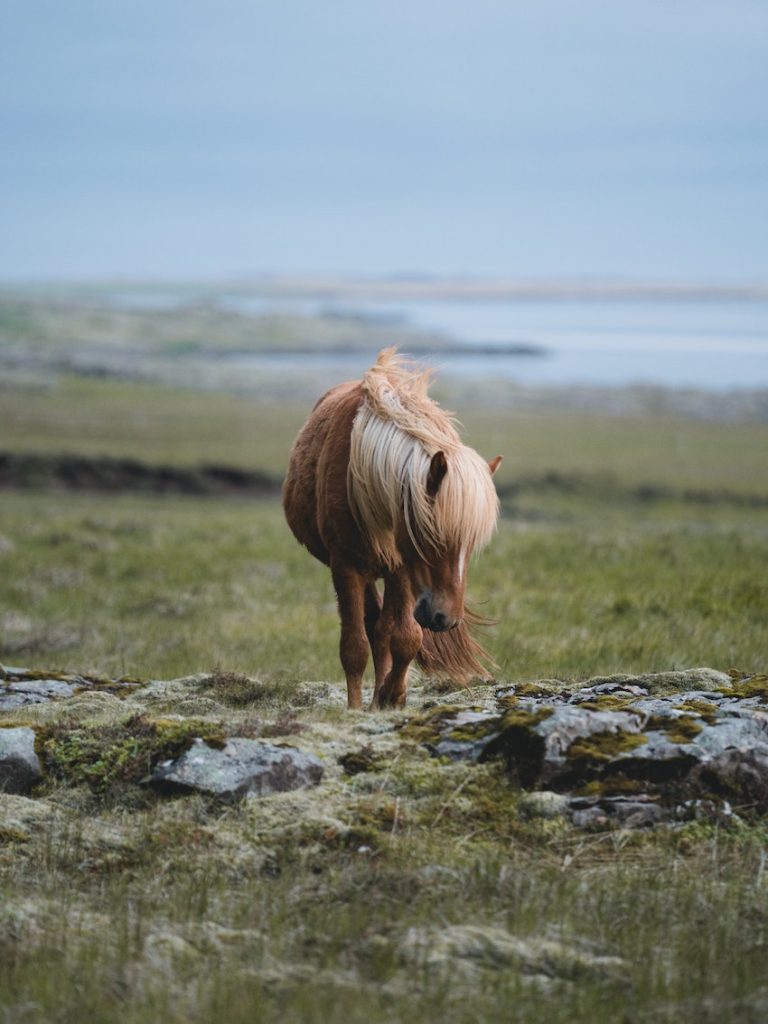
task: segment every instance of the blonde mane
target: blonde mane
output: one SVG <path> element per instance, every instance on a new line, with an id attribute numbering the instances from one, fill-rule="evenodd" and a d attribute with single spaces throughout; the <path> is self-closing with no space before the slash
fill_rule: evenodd
<path id="1" fill-rule="evenodd" d="M 427 394 L 431 372 L 414 368 L 391 348 L 383 350 L 361 380 L 364 398 L 353 423 L 347 484 L 350 506 L 382 564 L 394 569 L 403 561 L 396 545 L 396 532 L 403 523 L 418 553 L 425 558 L 425 547 L 438 552 L 449 549 L 467 554 L 489 542 L 498 518 L 498 500 L 487 462 L 461 442 L 453 416 L 440 408 Z M 427 487 L 432 457 L 440 450 L 445 454 L 448 470 L 434 498 L 429 495 Z"/>

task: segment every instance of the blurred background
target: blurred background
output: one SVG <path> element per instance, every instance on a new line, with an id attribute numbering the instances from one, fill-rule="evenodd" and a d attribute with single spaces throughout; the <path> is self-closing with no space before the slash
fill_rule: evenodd
<path id="1" fill-rule="evenodd" d="M 768 175 L 768 10 L 756 0 L 632 4 L 437 0 L 392 4 L 207 2 L 25 3 L 2 3 L 2 118 L 0 280 L 6 284 L 100 284 L 99 304 L 144 312 L 212 302 L 245 316 L 272 312 L 384 322 L 515 355 L 483 364 L 487 373 L 534 384 L 652 382 L 713 388 L 767 384 Z M 483 365 L 463 357 L 453 371 L 477 376 Z"/>
<path id="2" fill-rule="evenodd" d="M 4 239 L 0 270 L 5 279 L 222 276 L 260 271 L 283 273 L 493 275 L 533 278 L 569 276 L 737 282 L 764 280 L 766 271 L 766 119 L 768 12 L 758 0 L 613 3 L 590 0 L 576 7 L 562 0 L 508 3 L 498 0 L 312 4 L 309 0 L 133 3 L 6 1 L 2 4 L 2 74 Z"/>

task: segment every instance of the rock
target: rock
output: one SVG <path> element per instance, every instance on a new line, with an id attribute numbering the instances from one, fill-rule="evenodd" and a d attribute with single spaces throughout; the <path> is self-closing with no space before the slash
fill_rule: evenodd
<path id="1" fill-rule="evenodd" d="M 8 683 L 8 690 L 17 693 L 26 693 L 50 699 L 56 697 L 68 697 L 73 695 L 75 691 L 73 686 L 67 682 L 53 679 L 38 679 Z"/>
<path id="2" fill-rule="evenodd" d="M 71 684 L 60 680 L 46 679 L 35 679 L 8 683 L 0 689 L 0 711 L 14 709 L 32 704 L 43 703 L 55 698 L 70 697 L 76 692 Z"/>
<path id="3" fill-rule="evenodd" d="M 40 669 L 30 669 L 0 664 L 0 712 L 46 704 L 53 701 L 73 698 L 90 692 L 96 694 L 103 692 L 127 694 L 141 685 L 141 681 L 123 678 L 119 679 L 54 672 L 50 673 Z"/>
<path id="4" fill-rule="evenodd" d="M 566 795 L 546 790 L 526 793 L 521 797 L 517 807 L 524 817 L 551 819 L 565 815 L 569 808 L 569 799 Z"/>
<path id="5" fill-rule="evenodd" d="M 505 716 L 502 722 L 508 721 L 495 746 L 516 764 L 518 774 L 525 785 L 535 778 L 546 785 L 574 772 L 573 764 L 585 758 L 599 762 L 619 754 L 625 749 L 634 750 L 643 740 L 641 736 L 642 718 L 635 711 L 589 710 L 577 705 L 566 705 L 555 709 L 552 713 L 532 725 L 533 734 L 541 740 L 540 744 L 521 744 L 521 731 L 525 732 L 529 726 L 518 724 L 518 715 Z M 537 710 L 531 709 L 530 713 L 535 716 Z"/>
<path id="6" fill-rule="evenodd" d="M 0 728 L 0 792 L 11 793 L 26 793 L 42 778 L 42 769 L 35 750 L 35 733 L 33 729 L 24 727 Z"/>
<path id="7" fill-rule="evenodd" d="M 249 739 L 233 737 L 221 748 L 214 748 L 199 739 L 181 757 L 158 766 L 151 777 L 150 784 L 161 790 L 196 791 L 212 795 L 231 803 L 246 796 L 261 796 L 318 784 L 324 772 L 324 764 L 312 755 L 291 747 L 282 747 Z"/>
<path id="8" fill-rule="evenodd" d="M 696 774 L 700 789 L 714 788 L 752 799 L 763 810 L 768 807 L 768 750 L 764 743 L 755 749 L 732 748 L 724 750 L 711 760 L 702 762 L 698 767 Z"/>
<path id="9" fill-rule="evenodd" d="M 761 675 L 736 680 L 707 668 L 650 675 L 601 678 L 579 688 L 532 682 L 496 690 L 497 707 L 439 707 L 406 724 L 403 733 L 423 742 L 435 755 L 477 762 L 503 756 L 514 778 L 524 786 L 567 792 L 586 790 L 592 795 L 572 799 L 567 809 L 573 823 L 584 827 L 611 823 L 633 828 L 678 818 L 673 808 L 683 799 L 715 800 L 717 821 L 730 820 L 722 811 L 724 796 L 734 797 L 768 813 L 768 681 Z M 536 816 L 547 807 L 563 806 L 541 794 L 521 800 L 521 813 Z"/>
<path id="10" fill-rule="evenodd" d="M 650 826 L 673 817 L 673 811 L 662 807 L 656 799 L 640 794 L 635 797 L 614 796 L 610 797 L 578 797 L 567 800 L 571 820 L 573 824 L 582 827 L 596 827 L 609 824 L 618 824 L 627 828 Z"/>
<path id="11" fill-rule="evenodd" d="M 25 706 L 25 719 L 32 719 L 41 724 L 59 720 L 65 707 L 64 715 L 69 723 L 82 722 L 113 721 L 125 716 L 126 709 L 124 700 L 107 691 L 94 690 L 90 691 L 86 690 L 77 693 L 65 701 L 41 699 Z"/>
<path id="12" fill-rule="evenodd" d="M 48 702 L 45 697 L 22 693 L 12 693 L 4 688 L 0 690 L 0 712 L 15 710 L 33 704 L 40 704 Z"/>
<path id="13" fill-rule="evenodd" d="M 485 756 L 488 748 L 497 738 L 500 732 L 499 715 L 484 709 L 469 708 L 450 713 L 450 730 L 445 731 L 433 747 L 434 754 L 454 760 L 467 759 L 480 762 Z"/>
<path id="14" fill-rule="evenodd" d="M 699 688 L 703 685 L 709 689 L 730 686 L 732 679 L 726 673 L 705 667 L 691 669 L 642 674 L 638 676 L 625 676 L 599 677 L 591 681 L 593 684 L 612 683 L 619 681 L 646 688 L 651 693 L 662 693 L 666 694 Z"/>

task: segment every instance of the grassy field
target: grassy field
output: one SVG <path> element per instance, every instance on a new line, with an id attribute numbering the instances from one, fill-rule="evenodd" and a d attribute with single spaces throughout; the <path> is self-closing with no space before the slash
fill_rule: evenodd
<path id="1" fill-rule="evenodd" d="M 765 826 L 744 811 L 727 829 L 700 822 L 648 831 L 582 832 L 558 820 L 528 820 L 500 764 L 440 766 L 414 743 L 384 773 L 347 777 L 333 763 L 320 790 L 226 807 L 197 797 L 163 800 L 133 785 L 96 786 L 64 775 L 48 780 L 32 801 L 0 796 L 0 1004 L 8 1021 L 228 1021 L 559 1021 L 697 1022 L 766 1020 L 768 1002 L 764 965 L 768 928 Z M 566 679 L 697 666 L 765 672 L 768 646 L 768 426 L 752 423 L 717 424 L 678 417 L 643 418 L 559 410 L 469 408 L 456 403 L 470 441 L 487 455 L 504 452 L 505 513 L 495 540 L 471 567 L 470 590 L 477 609 L 499 622 L 486 637 L 501 680 Z M 0 663 L 159 679 L 211 672 L 211 688 L 187 701 L 132 705 L 87 695 L 60 706 L 55 718 L 10 713 L 5 724 L 40 723 L 102 743 L 142 715 L 197 717 L 334 750 L 364 748 L 374 731 L 403 715 L 355 715 L 343 710 L 335 605 L 328 573 L 291 539 L 276 501 L 0 490 Z M 166 388 L 146 383 L 61 377 L 33 387 L 0 389 L 0 450 L 127 455 L 153 463 L 219 462 L 280 472 L 307 405 Z M 567 943 L 572 958 L 535 976 L 490 954 L 436 967 L 424 950 L 439 953 L 444 936 L 467 925 L 527 940 Z M 593 970 L 572 951 L 618 958 L 618 967 Z M 227 672 L 252 676 L 237 707 Z"/>
<path id="2" fill-rule="evenodd" d="M 286 528 L 278 502 L 266 502 L 6 493 L 2 495 L 0 615 L 2 661 L 99 672 L 168 678 L 216 667 L 272 678 L 339 679 L 336 612 L 329 573 L 296 544 Z M 524 508 L 504 520 L 490 548 L 477 558 L 469 577 L 475 607 L 499 622 L 488 634 L 488 645 L 499 664 L 499 678 L 578 677 L 623 671 L 640 672 L 707 664 L 721 669 L 762 670 L 768 636 L 768 586 L 763 569 L 768 558 L 768 511 L 708 508 L 693 515 L 685 505 L 671 503 L 606 510 L 585 508 L 584 499 L 539 504 L 529 495 Z"/>
<path id="3" fill-rule="evenodd" d="M 690 419 L 645 419 L 574 412 L 461 409 L 467 438 L 485 454 L 505 453 L 497 482 L 507 498 L 498 536 L 470 574 L 471 589 L 481 609 L 499 622 L 488 641 L 505 678 L 661 669 L 702 663 L 757 669 L 765 647 L 768 593 L 763 574 L 768 533 L 768 427 L 760 424 L 717 424 Z M 334 605 L 327 572 L 293 543 L 276 503 L 9 492 L 2 495 L 1 531 L 6 540 L 0 589 L 3 656 L 113 672 L 176 675 L 220 665 L 239 671 L 323 678 L 337 677 Z M 283 473 L 291 441 L 307 412 L 306 405 L 261 402 L 224 394 L 176 390 L 150 384 L 62 377 L 48 389 L 11 390 L 3 394 L 0 448 L 11 451 L 130 456 L 152 464 L 219 463 Z M 691 488 L 699 499 L 684 500 Z"/>
<path id="4" fill-rule="evenodd" d="M 0 450 L 116 455 L 183 465 L 214 462 L 284 473 L 290 444 L 319 394 L 304 380 L 305 397 L 246 396 L 172 388 L 156 384 L 63 375 L 38 385 L 0 384 Z M 714 422 L 666 414 L 653 416 L 608 415 L 555 407 L 517 408 L 513 389 L 506 405 L 495 402 L 492 408 L 463 403 L 460 390 L 454 386 L 445 392 L 446 404 L 457 411 L 468 443 L 488 457 L 501 453 L 505 458 L 497 477 L 502 486 L 522 476 L 552 471 L 612 478 L 625 485 L 656 484 L 667 486 L 733 490 L 738 493 L 768 495 L 768 424 L 756 422 Z"/>

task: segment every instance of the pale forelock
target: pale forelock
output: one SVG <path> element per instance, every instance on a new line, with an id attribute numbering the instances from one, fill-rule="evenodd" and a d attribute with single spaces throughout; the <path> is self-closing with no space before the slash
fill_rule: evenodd
<path id="1" fill-rule="evenodd" d="M 363 399 L 352 428 L 348 488 L 350 505 L 381 562 L 395 568 L 402 561 L 394 538 L 399 525 L 403 522 L 417 550 L 424 556 L 425 545 L 438 551 L 447 549 L 471 551 L 483 546 L 490 538 L 498 518 L 498 499 L 487 463 L 472 449 L 462 444 L 452 415 L 441 409 L 426 393 L 431 373 L 413 369 L 390 348 L 381 352 L 375 365 L 362 377 Z M 448 469 L 435 498 L 429 498 L 427 483 L 432 458 L 439 450 L 445 453 Z"/>

